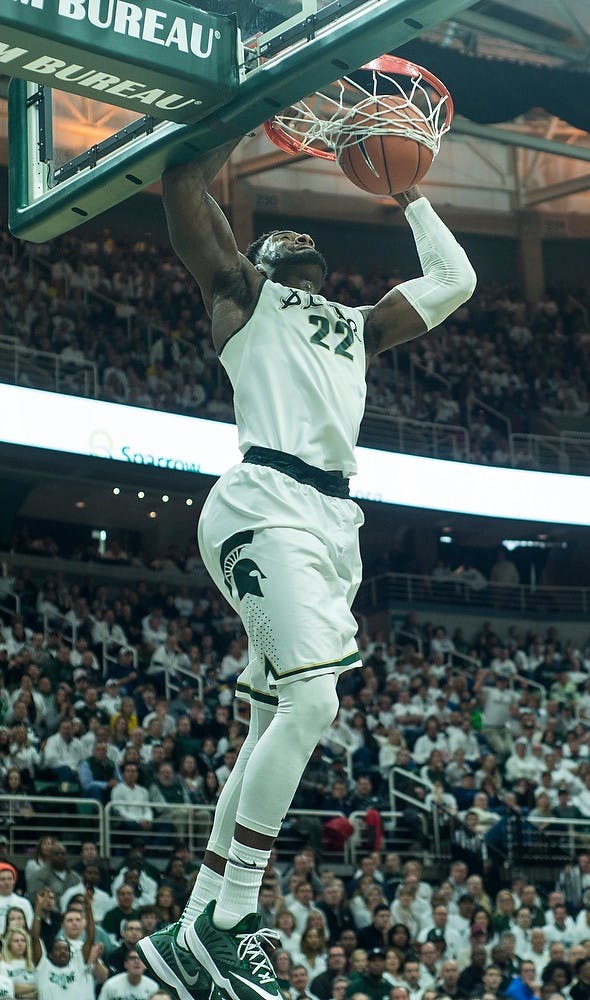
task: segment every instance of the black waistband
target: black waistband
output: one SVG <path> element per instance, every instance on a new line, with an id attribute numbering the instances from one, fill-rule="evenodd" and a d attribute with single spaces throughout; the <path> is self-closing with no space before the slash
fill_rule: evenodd
<path id="1" fill-rule="evenodd" d="M 271 467 L 305 485 L 309 485 L 326 495 L 344 499 L 349 498 L 349 480 L 339 471 L 326 471 L 307 464 L 295 456 L 279 451 L 262 447 L 251 447 L 244 456 L 243 461 L 264 466 Z"/>

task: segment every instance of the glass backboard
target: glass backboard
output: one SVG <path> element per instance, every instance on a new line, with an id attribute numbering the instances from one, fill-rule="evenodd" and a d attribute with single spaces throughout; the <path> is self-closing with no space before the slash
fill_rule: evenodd
<path id="1" fill-rule="evenodd" d="M 199 108 L 191 108 L 192 122 L 171 121 L 152 102 L 146 115 L 100 100 L 71 93 L 67 85 L 51 79 L 51 89 L 38 81 L 25 82 L 26 77 L 13 80 L 9 92 L 9 130 L 10 228 L 15 235 L 38 242 L 48 240 L 99 214 L 157 180 L 166 166 L 193 158 L 255 128 L 275 113 L 373 58 L 404 44 L 423 30 L 470 6 L 473 0 L 276 0 L 205 0 L 198 4 L 186 4 L 181 0 L 167 0 L 193 12 L 237 20 L 238 34 L 235 57 L 236 88 L 220 106 L 204 100 Z M 37 0 L 41 4 L 69 5 L 84 13 L 117 10 L 117 0 Z M 167 37 L 162 21 L 156 22 L 160 42 Z M 104 13 L 102 34 L 106 40 L 109 27 Z M 0 59 L 2 55 L 2 15 L 0 11 Z"/>

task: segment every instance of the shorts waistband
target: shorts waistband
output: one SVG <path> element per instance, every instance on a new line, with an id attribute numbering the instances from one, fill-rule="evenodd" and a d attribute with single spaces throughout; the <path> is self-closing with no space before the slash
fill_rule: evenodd
<path id="1" fill-rule="evenodd" d="M 326 471 L 307 464 L 297 457 L 281 451 L 256 446 L 249 448 L 243 458 L 244 462 L 270 467 L 286 475 L 304 485 L 309 485 L 326 495 L 338 498 L 346 499 L 350 498 L 349 479 L 343 476 L 341 471 Z"/>

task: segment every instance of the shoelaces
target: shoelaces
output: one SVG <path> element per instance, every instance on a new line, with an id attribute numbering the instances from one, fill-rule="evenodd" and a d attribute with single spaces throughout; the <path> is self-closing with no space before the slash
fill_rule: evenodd
<path id="1" fill-rule="evenodd" d="M 268 956 L 261 945 L 265 945 L 277 947 L 281 940 L 279 932 L 269 928 L 262 928 L 253 933 L 237 935 L 240 940 L 237 951 L 238 959 L 249 961 L 253 973 L 259 980 L 261 984 L 267 984 L 273 982 L 276 977 Z"/>

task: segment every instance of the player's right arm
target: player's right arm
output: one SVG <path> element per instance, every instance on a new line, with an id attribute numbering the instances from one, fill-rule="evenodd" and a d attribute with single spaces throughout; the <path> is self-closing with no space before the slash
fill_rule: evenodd
<path id="1" fill-rule="evenodd" d="M 164 202 L 171 242 L 176 253 L 199 285 L 205 307 L 212 320 L 214 344 L 218 350 L 228 337 L 244 323 L 251 310 L 258 288 L 263 277 L 239 251 L 228 221 L 222 210 L 208 192 L 208 187 L 236 144 L 236 140 L 193 162 L 167 169 L 163 175 L 163 188 Z"/>

